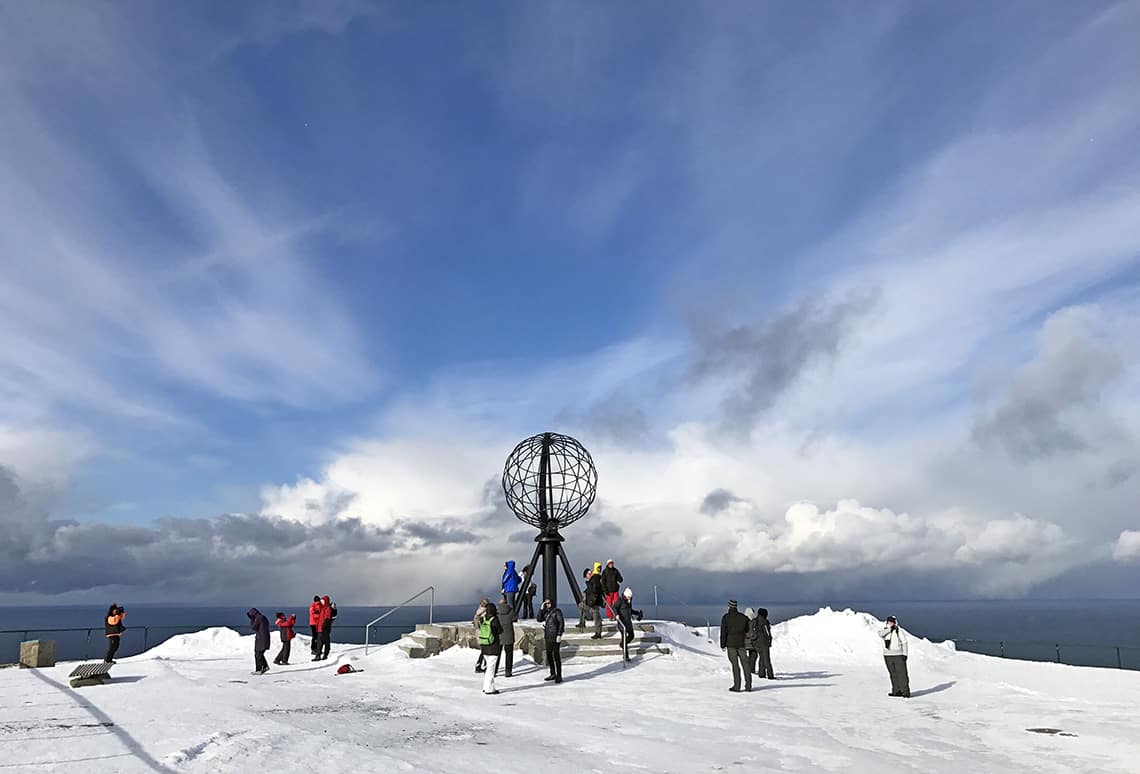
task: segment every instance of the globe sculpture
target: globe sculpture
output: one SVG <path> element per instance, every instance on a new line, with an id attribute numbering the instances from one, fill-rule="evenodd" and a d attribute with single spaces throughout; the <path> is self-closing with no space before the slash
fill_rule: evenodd
<path id="1" fill-rule="evenodd" d="M 502 479 L 502 486 L 507 503 L 518 519 L 539 529 L 534 553 L 524 573 L 523 588 L 527 588 L 542 556 L 543 597 L 557 606 L 557 569 L 560 562 L 565 573 L 576 602 L 581 603 L 581 591 L 562 546 L 564 540 L 559 530 L 584 517 L 595 500 L 598 476 L 591 456 L 582 444 L 572 437 L 547 431 L 526 439 L 519 443 L 507 458 Z M 516 602 L 516 614 L 522 598 L 520 594 Z"/>

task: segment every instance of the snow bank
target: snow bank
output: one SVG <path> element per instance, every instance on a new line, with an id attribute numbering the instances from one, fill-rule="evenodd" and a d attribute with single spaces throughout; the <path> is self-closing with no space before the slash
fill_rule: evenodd
<path id="1" fill-rule="evenodd" d="M 231 629 L 223 627 L 215 627 L 193 633 L 175 636 L 141 654 L 142 658 L 188 660 L 212 658 L 226 658 L 240 655 L 245 656 L 252 652 L 254 634 L 242 635 Z"/>
<path id="2" fill-rule="evenodd" d="M 815 614 L 795 618 L 773 626 L 773 654 L 802 660 L 832 663 L 865 663 L 879 660 L 883 654 L 882 641 L 877 634 L 886 624 L 873 615 L 848 609 L 837 611 L 825 606 Z M 941 659 L 954 652 L 953 643 L 934 643 L 913 635 L 901 626 L 907 638 L 908 650 L 910 657 Z"/>

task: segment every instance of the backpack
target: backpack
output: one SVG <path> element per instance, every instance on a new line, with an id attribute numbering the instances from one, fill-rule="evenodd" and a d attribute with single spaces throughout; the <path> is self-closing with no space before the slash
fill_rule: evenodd
<path id="1" fill-rule="evenodd" d="M 478 630 L 478 640 L 480 645 L 489 645 L 493 644 L 494 638 L 494 633 L 492 627 L 492 618 L 485 614 L 480 622 Z"/>
<path id="2" fill-rule="evenodd" d="M 330 603 L 330 620 L 335 620 L 337 617 L 337 608 L 335 603 Z"/>

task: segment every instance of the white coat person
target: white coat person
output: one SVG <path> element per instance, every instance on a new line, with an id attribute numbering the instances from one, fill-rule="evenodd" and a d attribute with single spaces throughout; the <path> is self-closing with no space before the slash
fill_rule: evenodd
<path id="1" fill-rule="evenodd" d="M 878 632 L 884 644 L 884 658 L 891 681 L 891 689 L 889 696 L 911 698 L 907 665 L 907 640 L 905 634 L 898 626 L 895 616 L 889 616 L 886 620 L 886 626 Z"/>

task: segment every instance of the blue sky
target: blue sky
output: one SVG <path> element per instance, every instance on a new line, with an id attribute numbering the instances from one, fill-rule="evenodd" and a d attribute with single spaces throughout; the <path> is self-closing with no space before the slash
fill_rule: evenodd
<path id="1" fill-rule="evenodd" d="M 213 530 L 211 562 L 252 550 L 217 520 L 224 513 L 294 533 L 280 545 L 301 554 L 347 520 L 390 540 L 352 556 L 402 571 L 436 552 L 513 551 L 486 487 L 516 439 L 551 426 L 581 435 L 603 463 L 598 524 L 670 523 L 636 560 L 653 577 L 696 570 L 802 580 L 819 594 L 878 585 L 886 565 L 901 562 L 936 594 L 1021 594 L 1076 573 L 1089 586 L 1133 566 L 1137 413 L 1140 250 L 1140 17 L 1129 3 L 991 4 L 504 3 L 38 4 L 0 3 L 0 250 L 0 465 L 12 483 L 8 516 L 37 526 L 5 550 L 44 576 L 68 556 L 68 524 L 122 545 L 126 590 L 143 583 L 189 523 Z M 602 525 L 583 538 L 591 551 L 636 550 Z M 111 589 L 93 565 L 56 592 Z M 170 579 L 185 597 L 217 594 L 206 579 Z M 474 563 L 455 570 L 454 594 L 477 587 Z M 710 535 L 755 534 L 756 543 L 719 545 Z M 725 508 L 701 507 L 712 491 L 731 492 Z M 409 524 L 445 529 L 437 543 Z"/>

